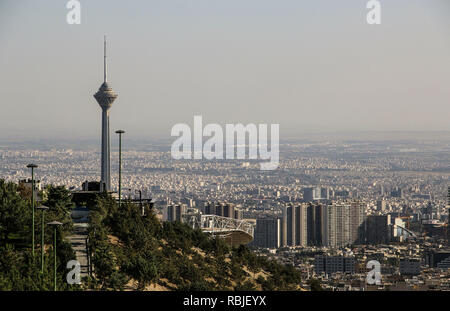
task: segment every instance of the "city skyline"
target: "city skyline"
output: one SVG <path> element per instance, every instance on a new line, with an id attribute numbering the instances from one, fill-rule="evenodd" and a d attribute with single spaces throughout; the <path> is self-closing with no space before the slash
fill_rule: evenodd
<path id="1" fill-rule="evenodd" d="M 176 296 L 154 295 L 180 306 L 250 306 L 264 303 L 272 291 L 282 291 L 298 301 L 308 291 L 450 291 L 450 76 L 450 2 L 446 0 L 364 0 L 344 1 L 326 0 L 276 2 L 272 0 L 135 0 L 59 1 L 3 0 L 0 5 L 0 95 L 3 103 L 0 118 L 0 291 L 177 291 Z M 195 297 L 197 291 L 210 292 L 210 298 Z M 233 292 L 225 300 L 215 296 L 225 291 Z M 280 305 L 270 300 L 270 310 Z"/>

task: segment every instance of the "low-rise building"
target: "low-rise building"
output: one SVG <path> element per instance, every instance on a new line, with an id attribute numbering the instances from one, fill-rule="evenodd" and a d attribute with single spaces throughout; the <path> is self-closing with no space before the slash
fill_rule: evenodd
<path id="1" fill-rule="evenodd" d="M 316 274 L 321 274 L 323 273 L 328 275 L 333 273 L 337 273 L 337 272 L 354 274 L 356 269 L 356 262 L 354 257 L 336 256 L 317 255 L 315 258 L 315 270 Z"/>
<path id="2" fill-rule="evenodd" d="M 420 260 L 416 259 L 405 258 L 400 260 L 399 266 L 400 274 L 405 275 L 419 275 L 421 271 L 421 265 Z"/>

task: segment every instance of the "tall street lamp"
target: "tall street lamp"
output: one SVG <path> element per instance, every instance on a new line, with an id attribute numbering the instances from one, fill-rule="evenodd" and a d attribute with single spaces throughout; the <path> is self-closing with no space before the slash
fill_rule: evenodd
<path id="1" fill-rule="evenodd" d="M 139 193 L 139 198 L 141 213 L 142 215 L 140 216 L 144 216 L 144 210 L 142 202 L 142 191 L 140 190 L 135 190 L 135 193 Z"/>
<path id="2" fill-rule="evenodd" d="M 34 169 L 38 167 L 37 165 L 33 164 L 29 164 L 28 163 L 27 168 L 31 168 L 32 180 L 32 255 L 34 259 L 35 245 L 35 241 L 34 222 L 34 218 L 35 200 L 35 190 L 34 173 Z"/>
<path id="3" fill-rule="evenodd" d="M 58 290 L 57 289 L 57 280 L 56 276 L 57 264 L 56 247 L 56 243 L 57 227 L 62 225 L 62 223 L 57 221 L 46 223 L 54 228 L 54 244 L 53 248 L 54 254 L 54 291 Z"/>
<path id="4" fill-rule="evenodd" d="M 46 211 L 50 208 L 42 205 L 38 207 L 35 209 L 41 210 L 41 270 L 42 274 L 44 270 L 44 232 L 44 217 L 45 211 Z"/>
<path id="5" fill-rule="evenodd" d="M 119 198 L 119 209 L 121 206 L 121 167 L 122 163 L 121 146 L 121 140 L 122 142 L 121 136 L 126 132 L 122 130 L 117 130 L 115 133 L 119 134 L 119 194 L 118 192 Z"/>

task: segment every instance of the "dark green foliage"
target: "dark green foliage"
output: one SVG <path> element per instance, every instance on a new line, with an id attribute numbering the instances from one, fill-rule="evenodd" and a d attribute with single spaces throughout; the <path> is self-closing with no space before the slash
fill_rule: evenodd
<path id="1" fill-rule="evenodd" d="M 128 262 L 125 263 L 123 270 L 130 276 L 134 279 L 138 281 L 138 289 L 141 290 L 151 283 L 158 279 L 158 262 L 155 258 L 155 256 L 148 251 L 141 254 L 133 254 L 131 258 L 128 259 Z"/>
<path id="2" fill-rule="evenodd" d="M 70 210 L 73 209 L 74 205 L 72 201 L 72 196 L 69 190 L 66 189 L 65 186 L 55 186 L 51 185 L 47 187 L 47 199 L 45 203 L 50 209 L 52 211 L 61 215 L 65 215 L 69 214 Z"/>
<path id="3" fill-rule="evenodd" d="M 178 289 L 180 291 L 209 291 L 214 290 L 214 285 L 213 285 L 208 282 L 203 280 L 199 280 L 189 284 L 185 284 L 181 285 Z"/>
<path id="4" fill-rule="evenodd" d="M 26 200 L 20 194 L 17 185 L 13 183 L 8 183 L 3 180 L 0 180 L 0 245 L 8 243 L 11 234 L 15 233 L 15 240 L 19 239 L 22 241 L 26 241 L 31 234 L 28 232 L 31 225 L 31 207 Z"/>
<path id="5" fill-rule="evenodd" d="M 45 222 L 56 221 L 63 223 L 62 227 L 58 229 L 58 236 L 66 237 L 73 230 L 73 226 L 71 216 L 71 210 L 73 209 L 74 205 L 71 200 L 71 193 L 63 186 L 53 186 L 51 185 L 47 187 L 47 198 L 42 204 L 50 208 L 45 213 Z M 46 243 L 52 243 L 53 239 L 53 227 L 45 226 L 46 230 L 45 234 L 46 238 Z M 40 211 L 35 214 L 36 220 L 36 234 L 40 235 L 41 230 Z"/>
<path id="6" fill-rule="evenodd" d="M 29 250 L 17 250 L 11 245 L 4 247 L 0 247 L 0 290 L 15 290 L 19 291 L 42 290 L 53 290 L 53 271 L 54 255 L 52 250 L 46 253 L 44 259 L 44 273 L 42 274 L 40 268 L 40 259 L 33 259 Z M 68 285 L 65 278 L 68 271 L 66 268 L 67 256 L 71 251 L 67 250 L 60 253 L 58 248 L 57 257 L 57 284 L 58 290 L 75 290 L 79 289 L 79 285 Z"/>
<path id="7" fill-rule="evenodd" d="M 61 264 L 59 266 L 59 271 L 62 273 L 67 272 L 66 264 L 71 260 L 77 259 L 76 258 L 75 253 L 72 248 L 70 243 L 65 240 L 61 239 L 61 235 L 57 235 L 57 255 L 58 259 Z"/>
<path id="8" fill-rule="evenodd" d="M 223 239 L 211 236 L 180 222 L 160 222 L 152 212 L 142 218 L 138 206 L 124 200 L 119 210 L 116 201 L 104 193 L 97 198 L 96 208 L 91 209 L 89 234 L 90 246 L 96 280 L 91 280 L 92 288 L 103 289 L 121 289 L 123 284 L 130 279 L 137 281 L 137 289 L 142 290 L 151 284 L 157 283 L 170 289 L 191 291 L 212 290 L 256 290 L 257 281 L 251 279 L 244 267 L 255 274 L 263 270 L 272 275 L 266 280 L 260 278 L 259 285 L 276 290 L 294 290 L 300 282 L 300 272 L 291 267 L 285 267 L 275 262 L 256 255 L 246 245 L 232 249 Z M 120 286 L 112 286 L 117 282 Z"/>
<path id="9" fill-rule="evenodd" d="M 95 267 L 95 274 L 100 282 L 102 289 L 107 284 L 111 275 L 116 271 L 114 263 L 115 263 L 114 257 L 113 253 L 112 248 L 108 242 L 102 241 L 96 245 L 96 250 L 92 259 L 93 263 Z"/>
<path id="10" fill-rule="evenodd" d="M 256 290 L 255 284 L 250 281 L 247 280 L 242 283 L 236 285 L 235 290 L 236 291 L 252 291 Z"/>
<path id="11" fill-rule="evenodd" d="M 53 276 L 54 258 L 53 247 L 48 248 L 44 256 L 44 270 L 41 274 L 41 262 L 40 251 L 36 251 L 36 255 L 33 259 L 30 245 L 31 235 L 31 191 L 27 191 L 26 187 L 19 187 L 13 183 L 7 183 L 0 179 L 0 290 L 26 291 L 33 290 L 53 290 Z M 71 245 L 63 239 L 63 235 L 71 228 L 72 222 L 69 214 L 71 209 L 70 192 L 63 187 L 51 187 L 47 189 L 49 198 L 43 203 L 51 208 L 46 215 L 46 221 L 57 220 L 65 223 L 64 228 L 58 228 L 57 241 L 57 289 L 62 290 L 78 290 L 80 286 L 67 284 L 66 279 L 67 270 L 66 265 L 68 261 L 75 258 Z M 41 214 L 37 211 L 35 215 L 36 242 L 40 243 L 41 224 L 40 219 Z M 53 231 L 50 227 L 46 232 L 46 244 L 53 245 Z"/>
<path id="12" fill-rule="evenodd" d="M 111 289 L 114 290 L 124 290 L 124 286 L 125 286 L 129 279 L 125 274 L 119 271 L 114 271 L 109 277 L 107 280 L 106 287 Z"/>
<path id="13" fill-rule="evenodd" d="M 311 291 L 321 291 L 324 289 L 322 289 L 320 281 L 317 279 L 310 279 L 308 280 L 308 284 L 311 288 Z"/>

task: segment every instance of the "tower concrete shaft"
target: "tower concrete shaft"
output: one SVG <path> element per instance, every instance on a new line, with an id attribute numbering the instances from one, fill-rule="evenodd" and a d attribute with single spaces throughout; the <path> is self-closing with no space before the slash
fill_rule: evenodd
<path id="1" fill-rule="evenodd" d="M 109 109 L 102 109 L 102 137 L 101 160 L 101 178 L 102 184 L 105 188 L 104 190 L 109 191 L 111 185 L 110 172 L 110 137 L 109 132 L 110 134 L 109 119 Z"/>
<path id="2" fill-rule="evenodd" d="M 106 45 L 106 39 L 105 37 L 104 48 L 104 82 L 100 87 L 98 91 L 94 96 L 100 106 L 102 110 L 102 132 L 101 155 L 101 191 L 110 191 L 111 187 L 110 168 L 110 141 L 109 114 L 109 110 L 118 95 L 114 92 L 107 82 L 107 78 Z"/>

